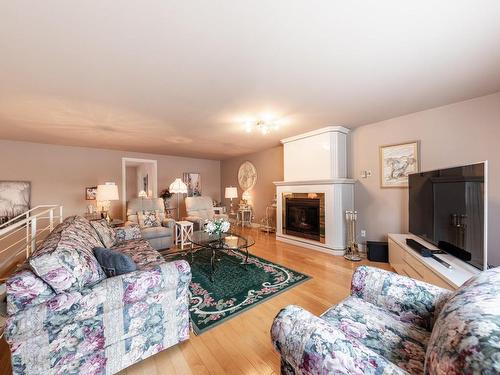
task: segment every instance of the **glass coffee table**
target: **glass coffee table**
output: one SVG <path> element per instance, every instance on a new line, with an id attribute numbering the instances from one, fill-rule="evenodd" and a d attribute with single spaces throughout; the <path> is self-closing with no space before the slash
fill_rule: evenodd
<path id="1" fill-rule="evenodd" d="M 249 252 L 248 248 L 254 245 L 255 243 L 254 239 L 250 236 L 245 236 L 234 233 L 224 233 L 220 235 L 216 234 L 209 234 L 203 231 L 196 231 L 190 236 L 191 244 L 191 248 L 189 252 L 191 256 L 191 262 L 193 262 L 195 253 L 201 250 L 211 250 L 210 265 L 211 263 L 211 273 L 210 278 L 213 282 L 216 268 L 215 266 L 217 253 L 222 250 L 226 250 L 234 252 L 237 251 L 243 251 L 245 254 L 245 260 L 241 263 L 245 265 L 248 263 Z"/>

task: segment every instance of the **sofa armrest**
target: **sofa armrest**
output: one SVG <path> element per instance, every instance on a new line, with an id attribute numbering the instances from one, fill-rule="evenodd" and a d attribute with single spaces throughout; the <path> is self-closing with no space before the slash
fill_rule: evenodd
<path id="1" fill-rule="evenodd" d="M 430 330 L 447 300 L 451 297 L 452 293 L 448 290 L 398 274 L 376 268 L 365 266 L 360 266 L 355 271 L 352 278 L 351 289 L 351 294 L 366 301 L 390 311 L 402 317 L 405 321 L 409 321 L 423 328 Z"/>
<path id="2" fill-rule="evenodd" d="M 166 218 L 162 220 L 162 225 L 163 227 L 172 228 L 172 230 L 175 226 L 175 220 L 171 218 Z"/>
<path id="3" fill-rule="evenodd" d="M 193 223 L 193 231 L 202 230 L 205 224 L 205 219 L 195 216 L 188 216 L 184 218 L 184 219 Z"/>
<path id="4" fill-rule="evenodd" d="M 304 373 L 312 375 L 319 374 L 341 373 L 360 374 L 407 374 L 405 372 L 381 356 L 357 341 L 347 338 L 343 332 L 330 325 L 322 319 L 297 306 L 290 305 L 280 311 L 275 318 L 271 328 L 271 334 L 273 345 L 281 356 L 282 362 L 292 367 L 295 373 Z"/>

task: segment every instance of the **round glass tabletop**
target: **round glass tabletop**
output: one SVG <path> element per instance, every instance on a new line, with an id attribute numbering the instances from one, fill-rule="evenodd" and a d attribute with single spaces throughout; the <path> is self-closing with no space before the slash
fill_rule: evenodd
<path id="1" fill-rule="evenodd" d="M 255 244 L 254 239 L 250 236 L 245 236 L 233 233 L 213 234 L 209 234 L 203 231 L 195 231 L 190 237 L 192 243 L 199 246 L 220 249 L 244 249 L 249 247 Z"/>

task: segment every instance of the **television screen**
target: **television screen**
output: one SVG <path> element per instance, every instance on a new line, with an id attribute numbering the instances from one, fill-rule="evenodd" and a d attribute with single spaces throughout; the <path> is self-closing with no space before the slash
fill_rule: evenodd
<path id="1" fill-rule="evenodd" d="M 439 248 L 459 258 L 480 269 L 485 269 L 485 192 L 485 162 L 466 166 L 417 173 L 409 175 L 409 231 L 435 245 Z"/>

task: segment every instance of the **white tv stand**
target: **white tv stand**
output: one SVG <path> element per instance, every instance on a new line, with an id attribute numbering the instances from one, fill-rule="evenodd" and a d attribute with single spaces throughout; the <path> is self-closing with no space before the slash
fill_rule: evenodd
<path id="1" fill-rule="evenodd" d="M 438 254 L 437 256 L 449 264 L 453 268 L 449 269 L 434 259 L 422 256 L 406 244 L 406 239 L 409 238 L 419 242 L 430 249 L 437 249 L 437 247 L 414 235 L 410 234 L 388 234 L 389 250 L 389 263 L 395 269 L 397 273 L 404 275 L 451 290 L 455 290 L 471 277 L 479 273 L 479 270 L 451 255 L 447 254 Z"/>

